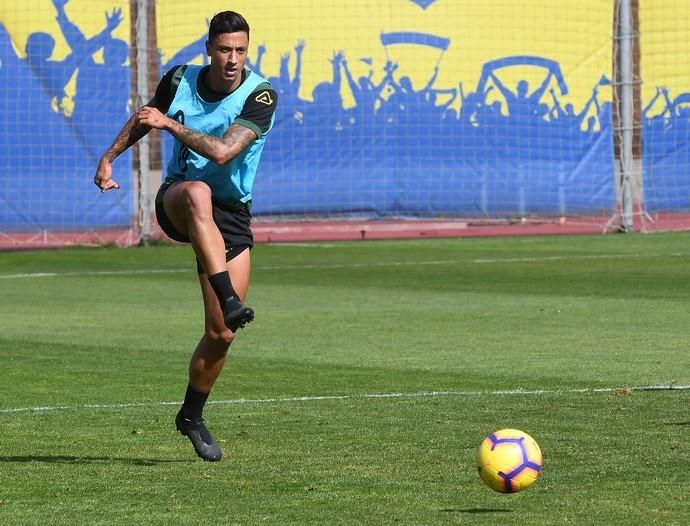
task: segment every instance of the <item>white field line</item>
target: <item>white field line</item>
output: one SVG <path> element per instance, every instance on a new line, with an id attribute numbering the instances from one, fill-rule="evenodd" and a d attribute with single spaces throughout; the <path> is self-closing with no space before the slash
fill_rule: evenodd
<path id="1" fill-rule="evenodd" d="M 690 385 L 670 384 L 655 385 L 619 387 L 582 388 L 533 390 L 520 389 L 485 391 L 428 391 L 401 393 L 379 393 L 340 395 L 306 396 L 277 398 L 251 399 L 234 399 L 209 401 L 208 404 L 215 405 L 288 404 L 293 403 L 329 401 L 357 401 L 379 399 L 429 398 L 450 397 L 534 396 L 555 395 L 613 393 L 623 393 L 653 391 L 690 391 Z M 0 414 L 33 413 L 41 413 L 55 411 L 88 409 L 95 410 L 104 410 L 179 405 L 181 401 L 148 402 L 105 404 L 89 404 L 67 405 L 41 406 L 0 409 Z"/>
<path id="2" fill-rule="evenodd" d="M 269 270 L 303 270 L 374 268 L 428 266 L 462 264 L 494 264 L 530 262 L 540 262 L 570 260 L 584 260 L 607 259 L 636 258 L 681 257 L 689 257 L 690 254 L 678 253 L 670 254 L 611 254 L 589 255 L 569 255 L 534 257 L 484 259 L 452 260 L 438 260 L 395 262 L 364 263 L 326 264 L 285 265 L 254 265 L 254 271 Z M 69 272 L 42 272 L 11 274 L 0 274 L 0 279 L 46 278 L 65 277 L 100 276 L 182 273 L 193 272 L 193 267 L 182 269 L 178 268 L 166 269 L 131 269 L 107 271 Z"/>

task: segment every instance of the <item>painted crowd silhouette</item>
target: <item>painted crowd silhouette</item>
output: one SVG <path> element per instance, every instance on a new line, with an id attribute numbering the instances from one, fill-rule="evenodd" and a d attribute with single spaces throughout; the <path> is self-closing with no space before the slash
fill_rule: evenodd
<path id="1" fill-rule="evenodd" d="M 564 214 L 611 210 L 614 202 L 612 147 L 612 103 L 599 93 L 611 85 L 605 74 L 593 83 L 588 99 L 579 109 L 568 100 L 569 92 L 557 61 L 541 56 L 504 56 L 484 64 L 476 86 L 437 86 L 443 55 L 451 40 L 422 33 L 382 33 L 377 46 L 416 45 L 438 50 L 439 59 L 423 86 L 417 86 L 393 59 L 377 65 L 369 58 L 351 57 L 345 49 L 323 59 L 330 76 L 317 84 L 307 96 L 302 84 L 303 54 L 309 43 L 298 39 L 291 50 L 272 50 L 262 43 L 254 45 L 249 67 L 269 79 L 280 95 L 276 121 L 255 187 L 255 213 L 269 215 L 312 214 L 380 216 L 453 216 L 546 213 Z M 33 32 L 26 40 L 23 59 L 15 50 L 9 34 L 0 23 L 0 99 L 3 171 L 43 177 L 50 173 L 89 207 L 93 198 L 83 193 L 96 162 L 132 111 L 128 43 L 111 35 L 124 21 L 119 8 L 105 13 L 101 32 L 90 38 L 65 14 L 66 0 L 53 0 L 59 27 L 70 52 L 61 60 L 52 59 L 56 39 L 46 32 Z M 661 195 L 665 177 L 682 186 L 687 184 L 688 141 L 690 93 L 673 95 L 662 86 L 643 109 L 644 153 L 648 202 L 663 208 L 686 207 L 689 191 Z M 160 55 L 160 75 L 173 65 L 196 61 L 207 62 L 204 49 L 207 28 L 200 28 L 199 37 L 170 57 Z M 108 218 L 83 213 L 70 221 L 106 224 L 131 221 L 131 194 L 125 189 L 114 202 Z M 531 86 L 526 79 L 510 83 L 503 80 L 511 67 L 541 71 L 542 81 Z M 32 222 L 52 222 L 52 215 L 68 214 L 74 205 L 69 202 L 54 205 L 49 213 L 39 212 Z M 281 53 L 277 72 L 262 70 L 266 53 Z M 29 184 L 16 183 L 18 193 L 29 199 L 33 191 Z M 67 85 L 77 74 L 73 98 L 67 96 Z M 27 119 L 23 102 L 31 98 L 31 117 Z M 0 225 L 17 218 L 0 212 Z M 44 164 L 26 163 L 39 152 Z M 355 77 L 353 70 L 361 71 L 364 62 L 368 74 Z M 120 170 L 130 170 L 129 161 L 119 162 Z M 165 138 L 164 153 L 171 145 Z M 352 102 L 346 106 L 343 94 Z"/>

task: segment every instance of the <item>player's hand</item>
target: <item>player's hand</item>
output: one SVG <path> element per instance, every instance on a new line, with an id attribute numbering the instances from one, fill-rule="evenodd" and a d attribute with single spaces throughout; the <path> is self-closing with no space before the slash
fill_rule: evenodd
<path id="1" fill-rule="evenodd" d="M 149 106 L 144 106 L 137 110 L 136 117 L 139 123 L 147 126 L 161 130 L 165 129 L 171 119 L 160 112 L 157 108 Z"/>
<path id="2" fill-rule="evenodd" d="M 113 189 L 119 189 L 120 187 L 118 183 L 112 179 L 112 164 L 105 159 L 101 159 L 95 176 L 94 177 L 94 182 L 100 189 L 102 193 Z"/>

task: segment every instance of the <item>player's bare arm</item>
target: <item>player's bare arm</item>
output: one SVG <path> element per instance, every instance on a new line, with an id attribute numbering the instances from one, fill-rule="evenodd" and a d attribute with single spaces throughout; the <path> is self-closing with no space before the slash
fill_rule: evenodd
<path id="1" fill-rule="evenodd" d="M 112 179 L 112 162 L 122 153 L 137 142 L 151 130 L 151 126 L 141 123 L 137 117 L 137 112 L 130 117 L 118 134 L 112 144 L 106 151 L 100 159 L 94 179 L 94 183 L 104 192 L 113 189 L 118 189 L 119 185 L 116 181 Z M 156 106 L 156 101 L 154 97 L 149 103 L 150 106 Z"/>
<path id="2" fill-rule="evenodd" d="M 211 160 L 221 165 L 229 163 L 231 161 L 253 142 L 258 138 L 255 132 L 241 125 L 233 125 L 229 128 L 224 137 L 221 138 L 209 136 L 183 127 L 180 123 L 174 122 L 177 127 L 182 128 L 180 135 L 173 134 L 184 144 L 192 150 Z"/>
<path id="3" fill-rule="evenodd" d="M 256 133 L 248 128 L 240 125 L 232 125 L 223 137 L 210 136 L 190 129 L 161 113 L 158 109 L 151 107 L 143 107 L 137 113 L 138 121 L 151 127 L 168 131 L 191 150 L 220 165 L 225 165 L 238 155 L 257 138 Z"/>

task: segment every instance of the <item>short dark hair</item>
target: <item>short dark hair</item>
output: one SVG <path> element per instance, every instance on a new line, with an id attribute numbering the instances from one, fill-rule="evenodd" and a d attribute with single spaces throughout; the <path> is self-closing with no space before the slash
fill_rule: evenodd
<path id="1" fill-rule="evenodd" d="M 216 14 L 212 19 L 209 25 L 208 40 L 212 41 L 217 35 L 225 33 L 246 32 L 249 38 L 250 29 L 248 23 L 242 15 L 233 11 L 224 11 Z"/>

